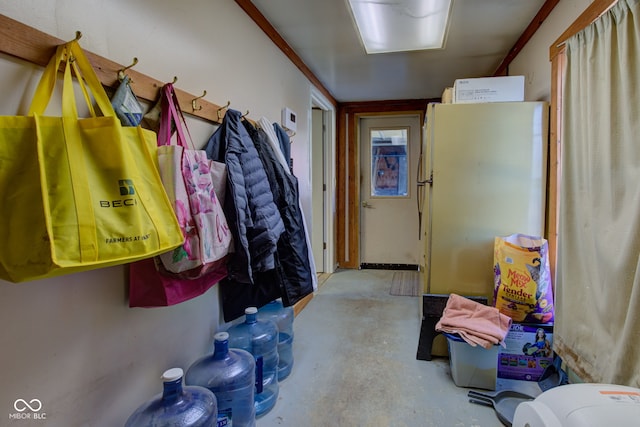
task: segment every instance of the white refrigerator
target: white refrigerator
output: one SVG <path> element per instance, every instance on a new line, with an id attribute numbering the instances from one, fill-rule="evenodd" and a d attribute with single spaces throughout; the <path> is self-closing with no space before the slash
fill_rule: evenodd
<path id="1" fill-rule="evenodd" d="M 430 104 L 427 109 L 422 151 L 422 176 L 418 176 L 419 188 L 423 195 L 421 236 L 424 242 L 424 294 L 444 294 L 455 293 L 465 296 L 485 296 L 491 304 L 493 296 L 493 250 L 495 237 L 518 233 L 540 236 L 544 235 L 549 107 L 545 102 L 506 102 L 502 103 L 457 104 Z"/>

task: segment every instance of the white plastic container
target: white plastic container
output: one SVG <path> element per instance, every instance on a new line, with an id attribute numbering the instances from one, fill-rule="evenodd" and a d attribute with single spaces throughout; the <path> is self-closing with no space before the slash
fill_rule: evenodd
<path id="1" fill-rule="evenodd" d="M 453 91 L 453 103 L 475 103 L 498 102 L 519 102 L 524 101 L 524 85 L 525 81 L 524 76 L 500 76 L 496 77 L 476 78 L 461 79 L 455 80 Z"/>
<path id="2" fill-rule="evenodd" d="M 593 426 L 630 427 L 639 425 L 640 417 L 640 389 L 636 388 L 611 384 L 582 383 L 564 385 L 552 388 L 539 395 L 535 400 L 522 403 L 516 407 L 514 416 L 513 427 L 572 427 Z"/>
<path id="3" fill-rule="evenodd" d="M 498 345 L 494 346 L 490 349 L 486 349 L 480 346 L 473 347 L 456 335 L 444 334 L 447 338 L 449 352 L 451 373 L 454 383 L 459 387 L 466 387 L 492 390 L 496 390 L 496 385 L 498 354 Z"/>

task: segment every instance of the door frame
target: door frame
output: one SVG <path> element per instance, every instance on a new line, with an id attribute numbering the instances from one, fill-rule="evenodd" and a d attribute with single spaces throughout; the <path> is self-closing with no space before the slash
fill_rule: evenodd
<path id="1" fill-rule="evenodd" d="M 337 267 L 336 254 L 336 220 L 335 216 L 336 208 L 336 144 L 336 109 L 324 96 L 320 91 L 312 86 L 309 119 L 309 129 L 312 129 L 313 123 L 311 111 L 314 107 L 323 111 L 323 155 L 324 159 L 323 172 L 324 181 L 326 190 L 323 195 L 323 212 L 312 212 L 312 217 L 308 224 L 309 228 L 318 223 L 323 227 L 323 235 L 324 245 L 322 266 L 316 266 L 316 270 L 329 274 L 333 273 Z M 311 157 L 309 164 L 315 164 Z M 322 218 L 318 222 L 316 216 Z M 309 150 L 310 156 L 313 150 Z"/>
<path id="2" fill-rule="evenodd" d="M 411 200 L 414 195 L 417 199 L 416 179 L 417 175 L 411 171 L 413 162 L 418 161 L 418 155 L 414 160 L 409 154 L 414 147 L 411 142 L 415 141 L 419 145 L 415 148 L 418 152 L 422 143 L 423 131 L 422 126 L 423 122 L 422 115 L 417 112 L 394 112 L 392 113 L 359 114 L 357 121 L 358 133 L 358 152 L 359 156 L 358 161 L 359 172 L 358 213 L 359 222 L 358 239 L 358 251 L 359 257 L 358 268 L 363 269 L 367 268 L 380 269 L 399 269 L 408 270 L 419 269 L 421 259 L 420 255 L 416 256 L 416 263 L 410 263 L 401 264 L 393 263 L 374 263 L 366 262 L 363 258 L 365 251 L 363 248 L 363 242 L 364 222 L 362 218 L 363 213 L 363 209 L 361 205 L 363 198 L 371 198 L 363 195 L 363 187 L 367 179 L 363 176 L 361 167 L 365 166 L 368 171 L 371 165 L 363 165 L 361 156 L 364 154 L 364 149 L 369 150 L 369 145 L 370 141 L 362 141 L 362 131 L 365 129 L 364 120 L 370 120 L 401 117 L 408 121 L 402 126 L 389 126 L 384 128 L 407 128 L 408 140 L 410 149 L 408 153 L 410 160 L 408 164 L 407 199 Z M 414 140 L 413 127 L 409 122 L 413 123 L 413 120 L 417 120 L 417 127 L 418 132 Z M 378 202 L 384 203 L 384 197 L 379 197 Z"/>
<path id="3" fill-rule="evenodd" d="M 426 107 L 429 102 L 439 101 L 439 99 L 415 99 L 417 100 L 378 101 L 347 103 L 341 103 L 338 107 L 338 135 L 336 150 L 337 207 L 336 224 L 337 235 L 336 248 L 337 265 L 341 268 L 359 269 L 360 258 L 359 247 L 360 223 L 359 214 L 360 202 L 360 165 L 359 134 L 360 130 L 359 121 L 360 116 L 420 114 L 420 123 L 423 123 Z"/>

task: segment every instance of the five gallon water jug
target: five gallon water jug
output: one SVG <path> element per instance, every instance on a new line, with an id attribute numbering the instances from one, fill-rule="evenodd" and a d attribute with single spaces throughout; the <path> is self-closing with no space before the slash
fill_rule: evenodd
<path id="1" fill-rule="evenodd" d="M 280 300 L 275 300 L 258 309 L 258 320 L 270 320 L 274 322 L 278 328 L 279 335 L 278 348 L 279 361 L 278 368 L 278 381 L 280 382 L 287 378 L 291 372 L 293 365 L 293 331 L 294 311 L 292 307 L 284 307 Z"/>
<path id="2" fill-rule="evenodd" d="M 214 352 L 194 362 L 187 371 L 185 381 L 187 385 L 196 385 L 205 387 L 214 393 L 217 399 L 218 407 L 218 426 L 249 427 L 255 427 L 255 408 L 254 404 L 255 390 L 255 360 L 250 352 L 240 349 L 229 349 L 229 333 L 221 332 L 214 335 Z"/>
<path id="3" fill-rule="evenodd" d="M 255 399 L 256 419 L 265 414 L 275 406 L 279 392 L 279 388 L 277 375 L 278 369 L 278 354 L 277 350 L 278 338 L 278 329 L 273 321 L 257 320 L 257 308 L 251 307 L 245 310 L 245 322 L 229 327 L 229 347 L 247 350 L 253 355 L 256 363 L 256 388 Z"/>
<path id="4" fill-rule="evenodd" d="M 205 388 L 197 386 L 182 386 L 183 370 L 179 368 L 173 368 L 164 372 L 162 379 L 164 384 L 163 393 L 157 395 L 151 400 L 140 406 L 127 420 L 125 427 L 211 427 L 215 427 L 217 418 L 217 403 L 215 395 Z"/>

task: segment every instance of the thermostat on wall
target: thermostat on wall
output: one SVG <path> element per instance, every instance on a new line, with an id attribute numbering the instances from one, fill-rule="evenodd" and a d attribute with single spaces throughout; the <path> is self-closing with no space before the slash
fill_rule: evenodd
<path id="1" fill-rule="evenodd" d="M 281 123 L 284 128 L 292 132 L 296 132 L 297 122 L 297 114 L 290 109 L 286 107 L 282 109 L 282 118 Z"/>

